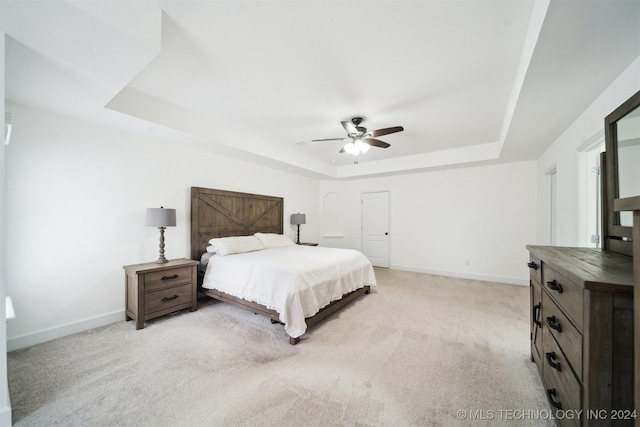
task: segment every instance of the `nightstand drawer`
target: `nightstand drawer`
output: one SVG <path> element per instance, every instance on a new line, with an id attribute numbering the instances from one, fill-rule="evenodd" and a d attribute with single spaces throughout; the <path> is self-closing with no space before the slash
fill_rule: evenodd
<path id="1" fill-rule="evenodd" d="M 190 266 L 181 267 L 165 270 L 146 273 L 144 275 L 144 286 L 145 292 L 147 292 L 171 286 L 190 283 L 192 279 L 191 275 L 193 268 Z"/>
<path id="2" fill-rule="evenodd" d="M 145 298 L 145 317 L 159 311 L 170 309 L 184 305 L 189 306 L 191 303 L 193 286 L 190 284 L 183 285 L 148 293 Z"/>

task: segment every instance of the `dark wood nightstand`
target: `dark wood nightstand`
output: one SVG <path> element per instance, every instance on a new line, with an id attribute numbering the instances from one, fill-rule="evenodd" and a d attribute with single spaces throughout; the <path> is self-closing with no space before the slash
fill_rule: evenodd
<path id="1" fill-rule="evenodd" d="M 318 243 L 308 242 L 301 242 L 296 244 L 299 244 L 297 245 L 312 246 L 318 246 Z"/>
<path id="2" fill-rule="evenodd" d="M 187 308 L 191 311 L 197 311 L 197 269 L 198 261 L 186 259 L 176 259 L 163 264 L 149 263 L 124 266 L 126 274 L 126 320 L 136 319 L 136 329 L 144 329 L 144 321 Z"/>

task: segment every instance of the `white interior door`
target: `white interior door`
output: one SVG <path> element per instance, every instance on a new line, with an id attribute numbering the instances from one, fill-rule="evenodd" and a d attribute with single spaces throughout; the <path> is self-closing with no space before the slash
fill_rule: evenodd
<path id="1" fill-rule="evenodd" d="M 362 252 L 367 256 L 374 266 L 389 268 L 389 192 L 377 192 L 375 193 L 362 193 Z"/>

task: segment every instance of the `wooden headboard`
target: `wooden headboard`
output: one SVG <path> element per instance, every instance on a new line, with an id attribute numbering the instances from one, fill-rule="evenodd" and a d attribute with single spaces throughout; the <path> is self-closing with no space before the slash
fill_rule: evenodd
<path id="1" fill-rule="evenodd" d="M 201 255 L 206 251 L 210 238 L 221 237 L 251 235 L 257 232 L 283 234 L 283 210 L 284 198 L 196 187 L 191 187 L 191 259 L 200 260 Z"/>

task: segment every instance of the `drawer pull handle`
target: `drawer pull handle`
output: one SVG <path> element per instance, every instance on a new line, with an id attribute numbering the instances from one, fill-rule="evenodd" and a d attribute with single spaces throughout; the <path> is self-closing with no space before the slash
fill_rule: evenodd
<path id="1" fill-rule="evenodd" d="M 558 410 L 562 410 L 562 406 L 561 403 L 555 400 L 554 397 L 556 397 L 556 389 L 554 388 L 552 389 L 547 389 L 546 391 L 549 401 L 552 406 Z"/>
<path id="2" fill-rule="evenodd" d="M 175 279 L 179 277 L 178 274 L 175 274 L 171 276 L 164 276 L 160 279 L 164 281 L 168 280 L 172 280 Z"/>
<path id="3" fill-rule="evenodd" d="M 175 295 L 171 297 L 166 297 L 162 298 L 161 302 L 166 302 L 177 299 L 179 296 L 177 295 Z"/>
<path id="4" fill-rule="evenodd" d="M 557 358 L 555 352 L 547 352 L 546 355 L 546 359 L 548 363 L 550 366 L 558 371 L 561 371 L 561 367 L 560 363 L 554 361 L 553 359 Z"/>
<path id="5" fill-rule="evenodd" d="M 561 326 L 556 320 L 555 316 L 551 316 L 546 318 L 546 321 L 549 327 L 558 331 L 558 332 L 562 332 L 562 330 Z"/>
<path id="6" fill-rule="evenodd" d="M 530 268 L 537 271 L 538 267 L 537 263 L 533 262 L 530 262 L 526 265 Z"/>
<path id="7" fill-rule="evenodd" d="M 541 309 L 541 303 L 537 303 L 533 308 L 533 322 L 540 328 L 542 327 L 542 323 L 538 320 L 539 316 L 539 313 Z"/>
<path id="8" fill-rule="evenodd" d="M 556 282 L 555 278 L 553 281 L 550 281 L 546 282 L 547 286 L 551 289 L 558 292 L 558 293 L 562 293 L 563 291 L 562 286 Z"/>

